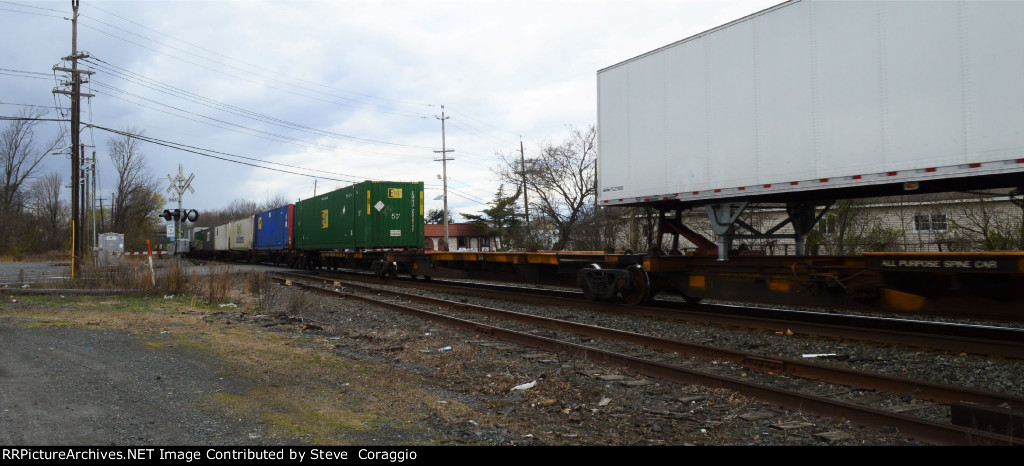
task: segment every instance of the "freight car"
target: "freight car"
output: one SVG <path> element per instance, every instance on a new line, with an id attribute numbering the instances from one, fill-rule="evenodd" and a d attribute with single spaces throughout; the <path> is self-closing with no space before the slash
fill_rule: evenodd
<path id="1" fill-rule="evenodd" d="M 288 265 L 296 267 L 311 268 L 326 266 L 334 267 L 351 263 L 351 257 L 334 253 L 373 251 L 418 250 L 423 248 L 423 182 L 366 181 L 230 222 L 212 228 L 212 242 L 209 233 L 195 233 L 202 236 L 192 243 L 190 256 Z"/>
<path id="2" fill-rule="evenodd" d="M 322 255 L 320 251 L 361 251 L 405 249 L 422 249 L 424 242 L 424 205 L 423 182 L 389 182 L 367 181 L 346 187 L 295 203 L 295 255 L 301 267 L 339 266 L 340 258 Z"/>
<path id="3" fill-rule="evenodd" d="M 290 263 L 293 246 L 294 228 L 294 203 L 259 213 L 254 216 L 254 236 L 252 248 L 253 261 L 271 263 L 277 265 L 281 263 Z"/>

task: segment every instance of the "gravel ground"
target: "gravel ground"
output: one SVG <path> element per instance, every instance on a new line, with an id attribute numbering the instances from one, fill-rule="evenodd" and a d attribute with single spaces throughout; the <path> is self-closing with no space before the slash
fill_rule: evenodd
<path id="1" fill-rule="evenodd" d="M 1024 390 L 1019 381 L 1024 379 L 1024 361 L 996 359 L 960 354 L 946 354 L 939 352 L 922 352 L 907 348 L 855 343 L 780 333 L 747 331 L 681 323 L 668 322 L 543 306 L 534 306 L 487 299 L 454 297 L 440 294 L 416 291 L 421 294 L 578 322 L 741 351 L 752 351 L 761 355 L 797 359 L 807 354 L 835 354 L 839 357 L 815 358 L 817 363 L 843 366 L 854 369 L 947 384 L 965 386 L 1002 393 L 1022 395 Z M 931 418 L 941 422 L 949 422 L 949 407 L 921 401 L 900 393 L 879 393 L 869 390 L 824 384 L 791 377 L 767 376 L 730 362 L 700 360 L 663 354 L 660 360 L 715 374 L 758 381 L 793 390 L 798 390 L 902 413 Z M 578 343 L 609 348 L 617 352 L 634 355 L 655 354 L 645 349 L 619 343 L 608 343 L 576 338 Z M 459 317 L 515 328 L 515 324 L 460 314 Z M 573 336 L 561 336 L 573 342 Z"/>
<path id="2" fill-rule="evenodd" d="M 457 437 L 459 443 L 557 445 L 916 445 L 893 430 L 864 428 L 840 419 L 821 418 L 748 400 L 731 391 L 692 385 L 680 385 L 636 376 L 620 368 L 603 366 L 455 331 L 414 318 L 382 311 L 370 306 L 311 295 L 299 315 L 308 322 L 317 322 L 342 356 L 387 363 L 399 370 L 427 376 L 432 389 L 476 408 L 475 418 L 450 418 L 432 426 Z M 688 365 L 691 361 L 676 358 L 667 362 Z M 514 388 L 524 384 L 533 386 L 522 391 Z M 732 368 L 722 365 L 722 371 L 733 372 Z"/>
<path id="3" fill-rule="evenodd" d="M 242 445 L 269 445 L 295 443 L 292 439 L 280 438 L 266 432 L 263 425 L 253 420 L 226 416 L 202 407 L 206 396 L 215 393 L 239 394 L 251 389 L 246 381 L 218 376 L 221 364 L 198 353 L 175 349 L 150 351 L 135 337 L 123 331 L 61 327 L 26 327 L 0 315 L 0 408 L 0 445 Z"/>
<path id="4" fill-rule="evenodd" d="M 463 301 L 472 304 L 494 307 L 553 318 L 628 331 L 688 342 L 791 359 L 806 359 L 804 355 L 834 354 L 838 356 L 813 358 L 818 363 L 923 380 L 938 383 L 957 385 L 1024 396 L 1024 360 L 1002 359 L 971 355 L 918 350 L 881 344 L 864 343 L 781 333 L 724 328 L 715 326 L 666 321 L 595 312 L 584 312 L 558 307 L 536 306 L 472 297 L 465 298 L 437 293 L 413 291 L 421 295 Z M 384 287 L 393 290 L 409 292 L 402 287 Z"/>

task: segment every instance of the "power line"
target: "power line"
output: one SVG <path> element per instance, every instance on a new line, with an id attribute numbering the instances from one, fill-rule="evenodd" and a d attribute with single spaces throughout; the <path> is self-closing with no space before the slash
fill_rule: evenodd
<path id="1" fill-rule="evenodd" d="M 0 8 L 0 10 L 5 11 L 9 11 L 22 14 L 34 15 L 38 16 L 51 17 L 60 19 L 64 19 L 63 18 L 62 16 L 58 16 L 40 13 L 29 12 L 16 10 L 13 10 L 5 8 Z"/>
<path id="2" fill-rule="evenodd" d="M 32 5 L 28 5 L 7 1 L 0 1 L 0 3 L 4 3 L 26 8 L 31 8 L 43 10 L 52 11 L 60 13 L 64 13 L 64 11 L 55 9 L 36 6 Z"/>
<path id="3" fill-rule="evenodd" d="M 363 153 L 381 156 L 413 158 L 422 158 L 418 155 L 394 154 L 339 147 L 334 145 L 317 144 L 313 142 L 287 136 L 271 133 L 256 129 L 225 122 L 225 124 L 235 126 L 235 128 L 228 126 L 223 126 L 210 121 L 197 119 L 174 113 L 166 113 L 168 115 L 209 126 L 257 138 L 305 147 L 327 150 L 342 151 L 349 153 Z M 96 91 L 98 95 L 103 95 L 129 103 L 139 107 L 164 112 L 164 110 L 127 99 L 112 93 L 101 91 Z M 158 103 L 164 106 L 186 114 L 201 116 L 193 112 Z M 137 98 L 153 101 L 142 97 Z"/>
<path id="4" fill-rule="evenodd" d="M 0 75 L 4 75 L 22 78 L 40 79 L 47 80 L 50 78 L 48 76 L 42 77 L 44 76 L 28 76 L 17 74 L 0 71 Z"/>
<path id="5" fill-rule="evenodd" d="M 38 118 L 16 117 L 4 116 L 0 116 L 0 120 L 9 121 L 31 121 L 54 122 L 70 122 L 70 119 L 60 119 Z"/>
<path id="6" fill-rule="evenodd" d="M 20 73 L 31 74 L 35 74 L 44 76 L 49 77 L 51 73 L 38 72 L 19 70 L 0 68 L 0 71 L 15 72 Z"/>
<path id="7" fill-rule="evenodd" d="M 350 108 L 365 109 L 368 105 L 370 110 L 398 115 L 402 114 L 419 118 L 422 114 L 394 108 L 380 106 L 340 96 L 328 94 L 299 86 L 276 79 L 270 78 L 265 79 L 302 89 L 330 96 L 339 99 L 355 102 L 364 105 L 360 106 L 338 102 L 326 101 L 309 95 L 280 88 L 269 84 L 226 72 L 222 70 L 202 65 L 146 46 L 83 24 L 84 27 L 139 47 L 192 65 L 236 79 L 257 84 L 286 93 Z M 219 65 L 239 69 L 223 63 L 215 62 Z M 213 60 L 200 57 L 209 61 Z"/>
<path id="8" fill-rule="evenodd" d="M 217 151 L 164 140 L 113 129 L 97 125 L 89 125 L 89 127 L 115 134 L 134 138 L 157 145 L 181 151 L 229 162 L 284 173 L 339 182 L 350 183 L 354 181 L 295 172 L 217 156 L 211 154 L 219 154 L 231 157 L 235 157 L 262 163 L 315 172 L 326 173 L 358 180 L 374 179 L 371 177 L 359 176 L 302 167 Z M 0 116 L 0 120 L 11 121 L 33 121 L 68 122 L 71 120 L 65 119 L 32 118 Z M 447 188 L 451 193 L 468 201 L 482 205 L 487 205 L 487 201 L 479 199 L 453 188 Z M 431 186 L 432 190 L 438 188 Z"/>
<path id="9" fill-rule="evenodd" d="M 129 96 L 169 108 L 176 111 L 193 115 L 216 122 L 252 131 L 263 132 L 258 130 L 207 115 L 196 113 L 171 105 L 114 87 L 97 80 L 92 81 L 99 86 L 113 90 Z M 423 149 L 429 149 L 429 147 L 386 142 L 352 136 L 305 127 L 303 128 L 290 128 L 305 132 L 338 139 L 343 139 L 372 144 Z M 278 137 L 287 138 L 289 137 L 280 135 L 274 135 Z"/>
<path id="10" fill-rule="evenodd" d="M 304 176 L 344 182 L 350 181 L 339 179 L 293 172 L 217 156 L 212 154 L 218 154 L 268 164 L 309 171 L 329 174 L 351 178 L 357 180 L 364 180 L 370 178 L 361 176 L 304 167 L 269 161 L 240 155 L 217 151 L 151 137 L 108 128 L 96 125 L 92 125 L 97 129 L 124 136 L 135 138 L 158 145 L 217 159 L 265 169 Z"/>
<path id="11" fill-rule="evenodd" d="M 216 109 L 246 118 L 290 129 L 328 137 L 352 140 L 371 144 L 419 149 L 430 149 L 430 147 L 405 144 L 363 138 L 319 129 L 262 114 L 224 103 L 165 84 L 125 70 L 126 73 L 139 77 L 142 81 L 125 77 L 117 71 L 112 71 L 104 65 L 89 62 L 119 78 L 129 82 L 141 85 L 150 89 L 210 108 Z M 240 126 L 235 124 L 192 112 L 137 95 L 97 81 L 99 85 L 151 102 L 176 110 L 234 126 Z M 104 61 L 95 59 L 114 68 L 121 69 Z"/>
<path id="12" fill-rule="evenodd" d="M 0 102 L 0 105 L 10 105 L 28 107 L 32 107 L 49 109 L 62 110 L 71 110 L 67 107 L 47 106 L 28 104 L 15 103 L 5 102 Z"/>
<path id="13" fill-rule="evenodd" d="M 275 75 L 281 75 L 279 73 L 267 68 L 240 60 L 183 40 L 174 37 L 123 17 L 97 6 L 93 5 L 94 8 L 146 30 L 148 30 L 173 40 L 241 64 Z M 421 106 L 428 105 L 423 103 L 418 103 L 366 94 L 332 87 L 295 77 L 288 77 L 297 81 L 303 82 L 328 89 L 374 99 L 394 102 L 408 105 Z M 117 27 L 108 24 L 108 26 L 145 38 L 145 37 Z M 157 44 L 166 45 L 159 42 Z M 156 41 L 147 38 L 147 40 Z"/>
<path id="14" fill-rule="evenodd" d="M 507 131 L 499 127 L 489 124 L 478 119 L 474 118 L 463 112 L 457 111 L 452 112 L 458 114 L 459 114 L 469 119 L 477 122 L 483 125 L 488 126 L 499 131 L 506 133 L 514 137 L 522 137 L 515 134 Z"/>

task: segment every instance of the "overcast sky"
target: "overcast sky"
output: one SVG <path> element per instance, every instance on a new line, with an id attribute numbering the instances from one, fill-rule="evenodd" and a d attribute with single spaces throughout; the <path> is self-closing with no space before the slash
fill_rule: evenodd
<path id="1" fill-rule="evenodd" d="M 83 66 L 96 72 L 85 91 L 96 95 L 82 110 L 83 121 L 111 129 L 137 128 L 152 138 L 192 147 L 202 155 L 150 143 L 142 145 L 144 154 L 163 191 L 181 163 L 186 176 L 193 172 L 195 194 L 185 193 L 185 208 L 222 208 L 238 197 L 261 202 L 279 195 L 294 201 L 366 179 L 426 182 L 427 210 L 442 206 L 439 153 L 442 147 L 441 114 L 444 105 L 446 149 L 454 150 L 448 163 L 449 207 L 454 213 L 478 213 L 498 190 L 496 153 L 518 153 L 521 137 L 528 158 L 544 144 L 565 141 L 570 127 L 585 128 L 596 123 L 596 71 L 774 5 L 782 0 L 631 1 L 486 1 L 94 1 L 80 1 L 77 49 L 92 56 Z M 69 99 L 51 92 L 65 76 L 51 68 L 71 53 L 71 1 L 20 1 L 0 1 L 0 116 L 12 116 L 25 109 L 49 107 L 48 118 L 60 117 L 54 106 L 69 108 Z M 101 194 L 108 197 L 115 180 L 107 149 L 110 132 L 86 128 L 82 142 L 96 146 Z M 71 171 L 68 157 L 52 154 L 38 174 Z M 57 131 L 57 123 L 45 123 L 40 138 Z M 222 158 L 274 169 L 258 168 Z"/>

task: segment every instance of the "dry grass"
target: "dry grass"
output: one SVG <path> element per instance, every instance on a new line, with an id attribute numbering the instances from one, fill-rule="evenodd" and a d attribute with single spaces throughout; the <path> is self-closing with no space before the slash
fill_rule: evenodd
<path id="1" fill-rule="evenodd" d="M 286 306 L 286 310 L 289 314 L 296 315 L 301 315 L 309 310 L 310 306 L 314 306 L 315 302 L 312 298 L 309 293 L 301 290 L 294 290 L 288 297 Z"/>
<path id="2" fill-rule="evenodd" d="M 269 331 L 260 326 L 227 324 L 222 317 L 218 306 L 185 299 L 157 299 L 150 297 L 86 297 L 61 299 L 59 303 L 48 297 L 24 296 L 17 305 L 4 304 L 0 309 L 3 315 L 15 318 L 24 325 L 73 325 L 91 328 L 115 328 L 147 338 L 148 348 L 158 350 L 166 345 L 208 353 L 223 361 L 230 369 L 223 375 L 249 380 L 253 386 L 249 392 L 240 396 L 212 395 L 206 405 L 234 415 L 257 417 L 280 435 L 304 439 L 312 444 L 339 445 L 366 442 L 365 436 L 382 429 L 389 432 L 418 431 L 411 436 L 429 444 L 435 441 L 419 431 L 418 423 L 426 419 L 467 416 L 470 411 L 467 407 L 420 388 L 416 375 L 396 376 L 388 365 L 340 358 L 322 336 L 305 333 L 299 327 L 286 332 Z"/>
<path id="3" fill-rule="evenodd" d="M 109 267 L 96 267 L 89 264 L 81 266 L 80 271 L 75 278 L 64 282 L 63 286 L 69 288 L 114 289 L 141 292 L 150 292 L 156 289 L 153 283 L 153 272 L 151 272 L 147 263 L 132 261 Z M 62 285 L 61 283 L 53 284 L 58 287 Z"/>
<path id="4" fill-rule="evenodd" d="M 263 309 L 267 309 L 275 300 L 278 294 L 279 287 L 275 285 L 265 272 L 260 271 L 248 274 L 246 284 L 246 290 L 253 300 L 256 307 Z"/>
<path id="5" fill-rule="evenodd" d="M 222 265 L 215 267 L 206 278 L 202 282 L 202 286 L 199 287 L 200 293 L 205 297 L 207 302 L 214 303 L 218 303 L 222 302 L 229 296 L 232 286 L 234 272 L 233 267 Z"/>
<path id="6" fill-rule="evenodd" d="M 173 257 L 165 262 L 162 272 L 161 280 L 164 291 L 173 294 L 179 294 L 185 291 L 189 286 L 189 278 L 182 268 L 179 257 Z"/>

